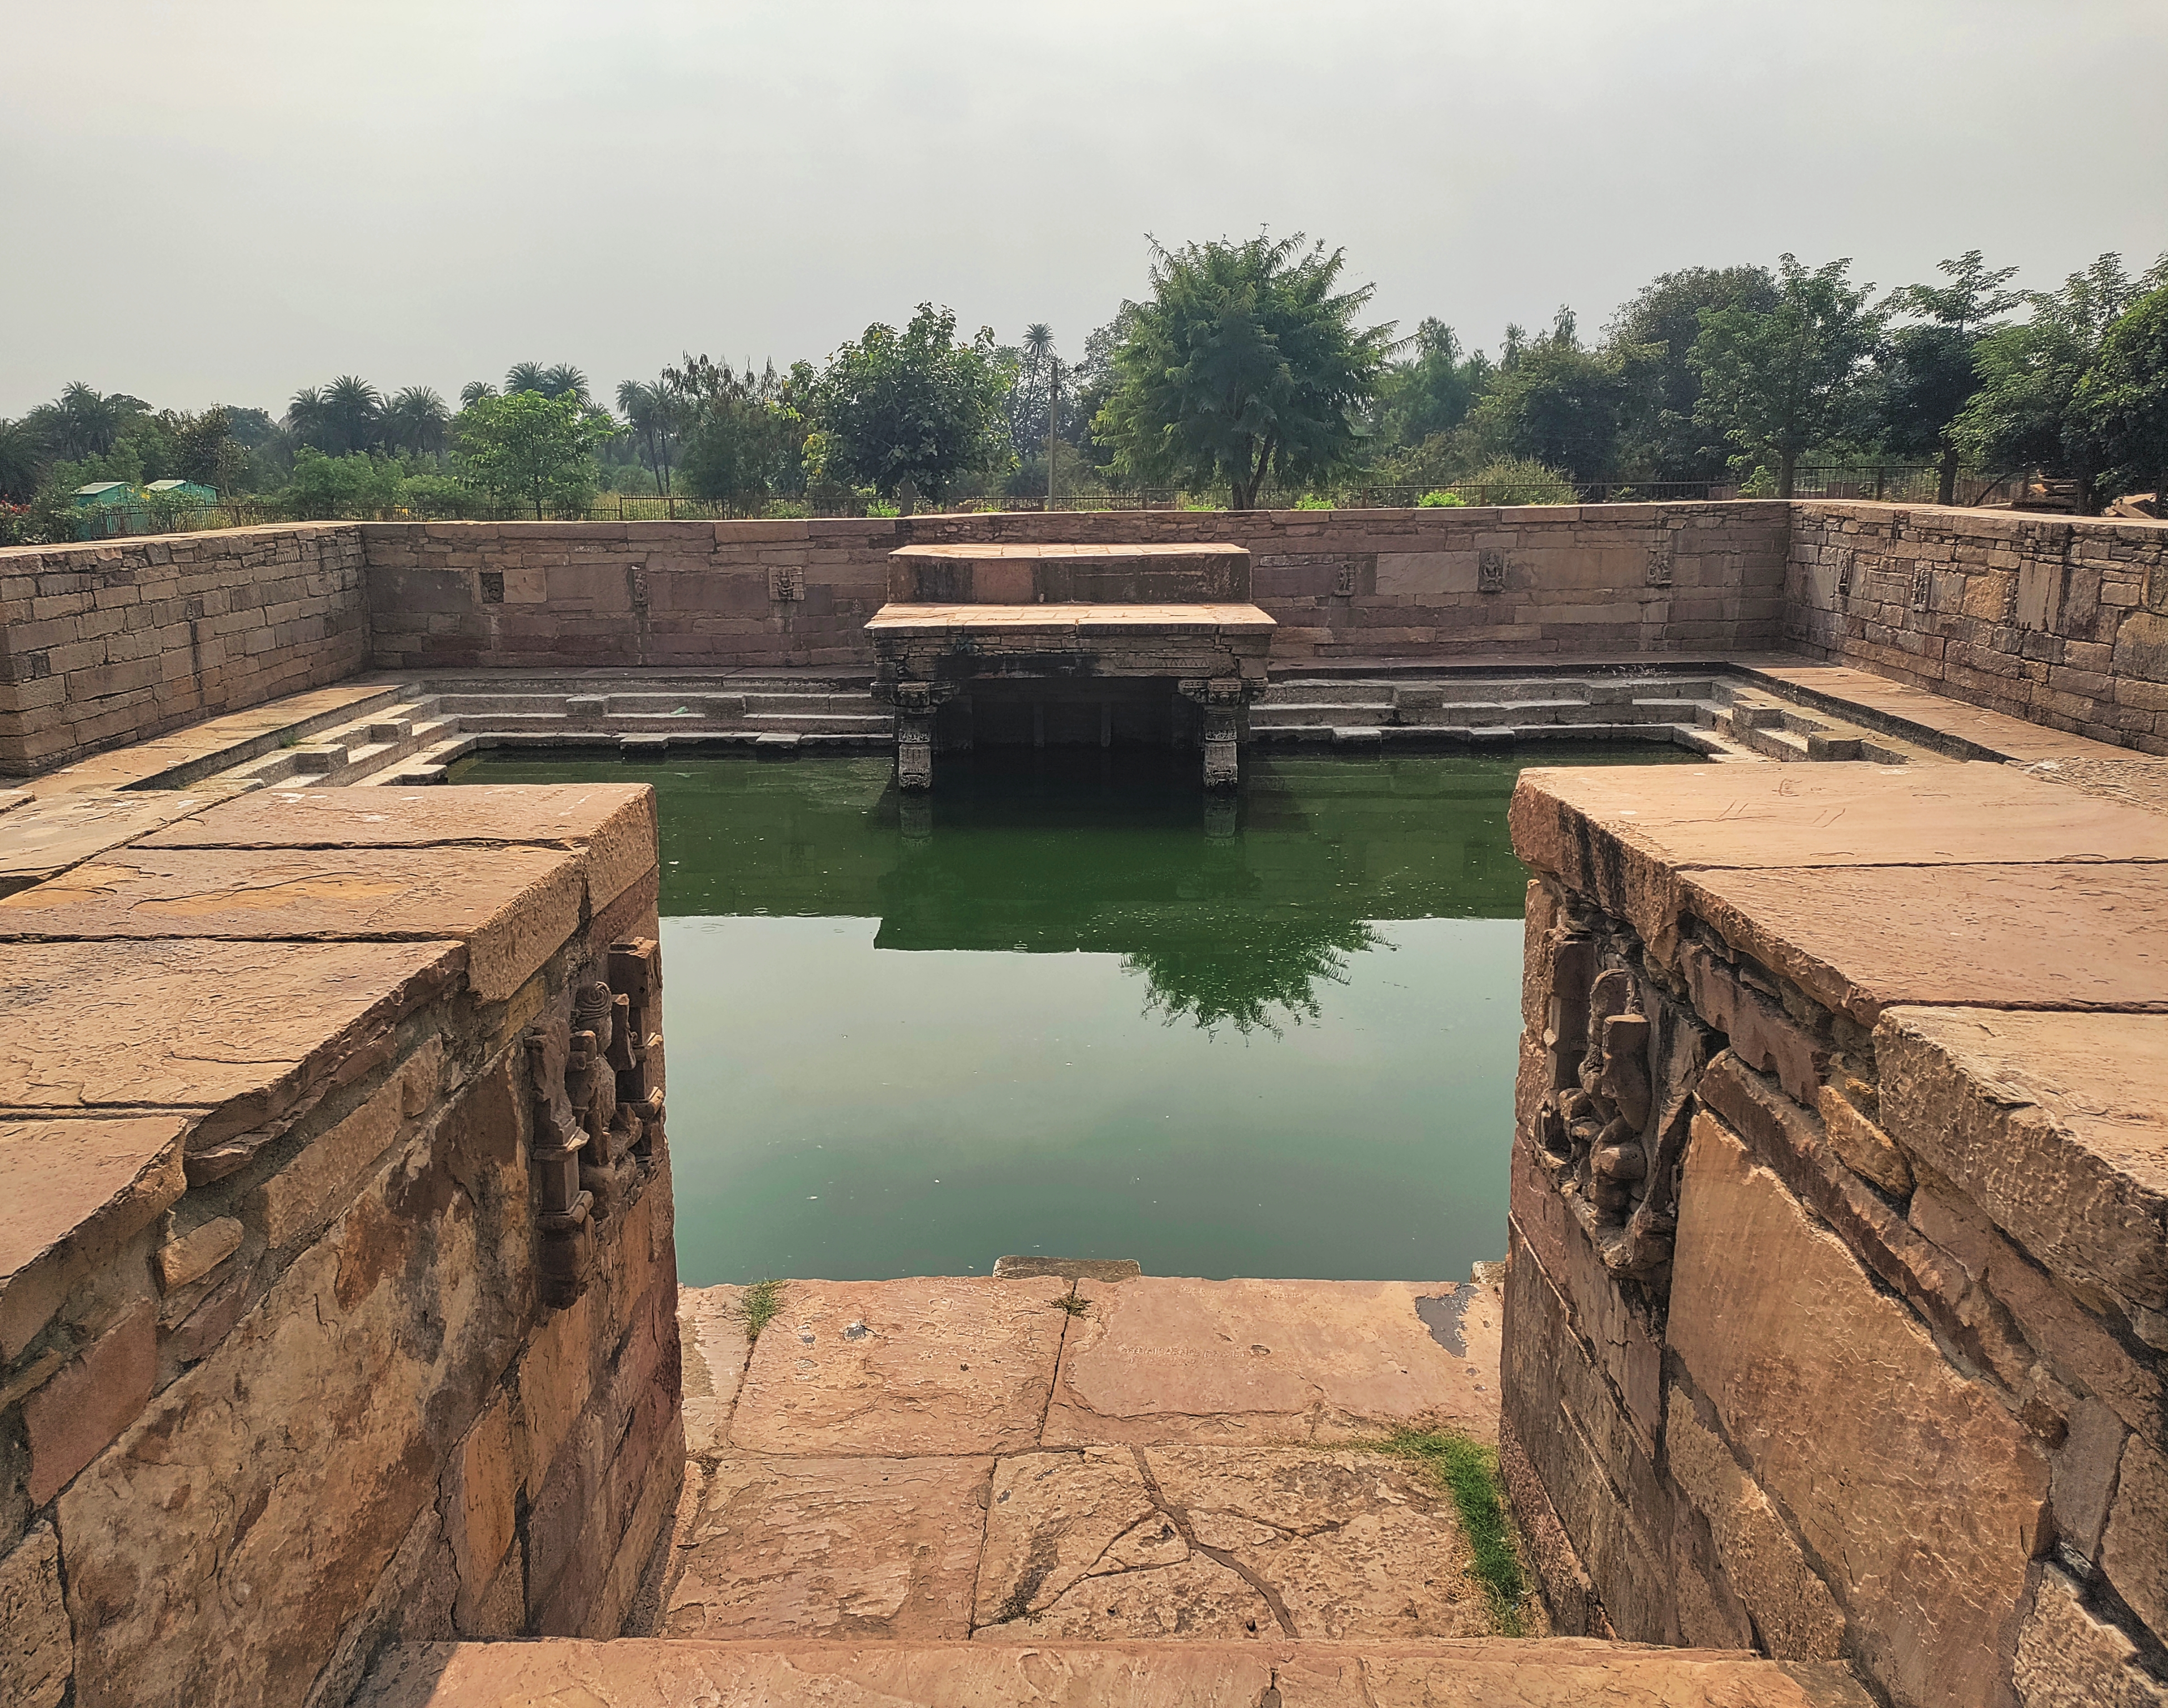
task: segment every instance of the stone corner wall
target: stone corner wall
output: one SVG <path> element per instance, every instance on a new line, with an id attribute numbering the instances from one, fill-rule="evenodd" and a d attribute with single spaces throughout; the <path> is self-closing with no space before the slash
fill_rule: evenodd
<path id="1" fill-rule="evenodd" d="M 35 774 L 102 749 L 151 738 L 195 720 L 336 682 L 366 666 L 370 645 L 363 587 L 363 525 L 326 522 L 120 539 L 62 546 L 0 549 L 0 775 Z"/>
<path id="2" fill-rule="evenodd" d="M 1512 807 L 1517 851 L 1531 866 L 1503 1336 L 1501 1463 L 1508 1493 L 1560 1632 L 1847 1661 L 1894 1708 L 2053 1707 L 2168 1701 L 2168 1208 L 2144 1157 L 2160 1154 L 2168 1016 L 2114 1012 L 2097 951 L 2079 973 L 2092 999 L 2064 1013 L 2047 977 L 2031 1010 L 1999 1008 L 1991 981 L 1967 1007 L 1919 1006 L 1814 973 L 1799 943 L 1812 920 L 1845 910 L 1828 873 L 1719 874 L 1727 899 L 1699 894 L 1714 860 L 1703 835 L 1692 872 L 1667 867 L 1661 824 L 1791 817 L 1799 841 L 1837 817 L 1870 839 L 1913 782 L 1890 777 L 1881 804 L 1841 799 L 1850 777 L 1645 784 L 1616 825 L 1571 793 L 1596 772 L 1526 773 Z M 1980 798 L 1951 809 L 1979 826 L 1975 861 L 2024 858 L 2006 846 L 2037 782 L 1970 766 Z M 2032 808 L 2129 839 L 2145 833 L 2145 813 L 2047 798 Z M 1944 872 L 1862 882 L 1971 895 L 1996 878 L 1943 856 Z M 2116 963 L 2129 1001 L 2157 997 L 2139 954 Z M 1947 932 L 1931 949 L 1947 991 Z"/>
<path id="3" fill-rule="evenodd" d="M 1033 541 L 1089 544 L 1233 543 L 1253 554 L 1251 596 L 1278 623 L 1273 662 L 1515 654 L 1534 659 L 1767 650 L 1779 642 L 1788 507 L 1747 502 L 1325 512 L 1062 512 L 767 522 L 369 524 L 365 528 L 373 660 L 381 669 L 626 666 L 663 668 L 870 666 L 864 624 L 889 597 L 889 554 L 900 545 Z"/>
<path id="4" fill-rule="evenodd" d="M 2168 755 L 2168 523 L 1873 504 L 1803 501 L 1794 505 L 1785 588 L 1784 639 L 1807 655 L 1847 664 L 2052 728 L 2156 755 Z"/>
<path id="5" fill-rule="evenodd" d="M 416 912 L 422 938 L 325 936 L 327 915 L 287 922 L 309 942 L 161 936 L 3 942 L 19 1032 L 0 1051 L 8 1107 L 0 1122 L 0 1700 L 23 1708 L 109 1708 L 215 1701 L 342 1705 L 382 1643 L 467 1636 L 617 1636 L 658 1566 L 684 1474 L 671 1172 L 662 1132 L 652 792 L 578 790 L 582 823 L 546 789 L 495 791 L 507 822 L 477 825 L 454 790 L 425 792 L 410 811 L 443 814 L 442 843 L 386 820 L 380 790 L 248 796 L 163 832 L 157 854 L 114 850 L 108 866 L 159 886 L 199 932 L 219 930 L 217 898 L 295 869 L 336 867 L 378 894 L 426 869 L 476 926 L 455 936 Z M 98 904 L 72 891 L 54 899 L 50 931 Z M 523 846 L 519 818 L 550 818 L 557 846 Z"/>

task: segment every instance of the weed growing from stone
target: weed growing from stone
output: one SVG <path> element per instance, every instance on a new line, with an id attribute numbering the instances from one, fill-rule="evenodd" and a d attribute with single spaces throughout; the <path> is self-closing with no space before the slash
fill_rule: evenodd
<path id="1" fill-rule="evenodd" d="M 1500 1487 L 1497 1451 L 1450 1431 L 1402 1429 L 1373 1445 L 1375 1451 L 1418 1461 L 1452 1498 L 1474 1557 L 1469 1571 L 1485 1589 L 1497 1634 L 1512 1637 L 1524 1635 L 1522 1610 L 1528 1589 Z"/>
<path id="2" fill-rule="evenodd" d="M 749 1342 L 757 1341 L 759 1334 L 780 1313 L 788 1282 L 770 1277 L 750 1285 L 741 1299 L 736 1313 L 744 1327 Z"/>
<path id="3" fill-rule="evenodd" d="M 1055 1302 L 1058 1308 L 1072 1317 L 1079 1317 L 1087 1313 L 1090 1308 L 1089 1300 L 1072 1293 L 1064 1296 Z"/>

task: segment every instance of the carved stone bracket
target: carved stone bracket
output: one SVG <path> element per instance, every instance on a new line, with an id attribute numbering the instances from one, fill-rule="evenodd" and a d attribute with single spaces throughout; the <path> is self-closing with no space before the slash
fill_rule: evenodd
<path id="1" fill-rule="evenodd" d="M 1657 1298 L 1666 1290 L 1676 1219 L 1676 1171 L 1685 1145 L 1694 1088 L 1708 1057 L 1708 1034 L 1688 1010 L 1637 970 L 1638 948 L 1599 916 L 1554 927 L 1549 942 L 1552 993 L 1544 1037 L 1548 1088 L 1534 1115 L 1538 1160 L 1612 1274 L 1645 1283 Z"/>
<path id="2" fill-rule="evenodd" d="M 539 1264 L 544 1302 L 560 1309 L 578 1299 L 592 1272 L 594 1231 L 635 1194 L 663 1137 L 659 1034 L 649 1030 L 661 995 L 657 945 L 650 938 L 612 944 L 606 980 L 589 979 L 575 987 L 568 1017 L 554 1016 L 530 1026 L 524 1037 L 534 1114 L 532 1157 L 539 1244 Z"/>

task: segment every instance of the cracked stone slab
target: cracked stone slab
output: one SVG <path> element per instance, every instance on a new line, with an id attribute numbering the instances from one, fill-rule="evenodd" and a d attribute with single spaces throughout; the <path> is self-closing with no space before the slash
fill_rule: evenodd
<path id="1" fill-rule="evenodd" d="M 592 1708 L 650 1708 L 698 1702 L 704 1708 L 772 1708 L 777 1704 L 818 1703 L 827 1708 L 1871 1708 L 1871 1700 L 1841 1664 L 1781 1663 L 1735 1652 L 1664 1648 L 1579 1640 L 1328 1643 L 1273 1642 L 1035 1645 L 894 1642 L 751 1643 L 542 1639 L 535 1642 L 396 1645 L 383 1653 L 355 1700 L 357 1708 L 480 1708 L 538 1701 Z"/>
<path id="2" fill-rule="evenodd" d="M 16 1111 L 88 1112 L 167 1107 L 205 1110 L 187 1141 L 192 1155 L 299 1109 L 341 1073 L 355 1071 L 384 1048 L 397 1020 L 458 985 L 467 949 L 457 942 L 263 944 L 191 940 L 11 944 L 4 951 L 4 989 L 18 1025 L 0 1037 L 0 1106 Z"/>
<path id="3" fill-rule="evenodd" d="M 1045 1445 L 1319 1442 L 1373 1436 L 1397 1422 L 1445 1424 L 1485 1442 L 1496 1442 L 1502 1303 L 1496 1288 L 1477 1284 L 1235 1280 L 1222 1281 L 1143 1276 L 1116 1286 L 1086 1281 L 1077 1286 L 1089 1308 L 1070 1325 L 1043 1439 Z M 1427 1300 L 1432 1318 L 1450 1323 L 1442 1339 L 1419 1313 Z"/>
<path id="4" fill-rule="evenodd" d="M 996 1281 L 989 1277 L 917 1277 L 879 1282 L 792 1281 L 783 1297 L 781 1311 L 756 1342 L 729 1435 L 739 1450 L 785 1454 L 986 1454 L 1021 1450 L 1037 1442 L 1067 1317 L 1058 1304 L 1070 1284 L 1056 1279 Z"/>
<path id="5" fill-rule="evenodd" d="M 940 1638 L 967 1636 L 992 1461 L 986 1458 L 777 1458 L 733 1453 L 720 1458 L 708 1480 L 699 1514 L 684 1536 L 661 1634 L 670 1638 Z"/>
<path id="6" fill-rule="evenodd" d="M 141 846 L 165 848 L 415 848 L 458 845 L 521 846 L 580 851 L 587 867 L 592 909 L 600 909 L 656 864 L 657 820 L 653 788 L 648 784 L 591 783 L 408 788 L 268 788 L 205 811 L 142 841 Z"/>
<path id="7" fill-rule="evenodd" d="M 34 888 L 0 899 L 0 942 L 183 938 L 278 941 L 460 939 L 468 944 L 468 980 L 481 1000 L 500 1001 L 510 997 L 578 927 L 583 878 L 577 854 L 535 847 L 428 847 L 398 850 L 121 849 Z"/>
<path id="8" fill-rule="evenodd" d="M 25 791 L 19 804 L 0 821 L 0 897 L 45 881 L 82 862 L 202 810 L 221 798 L 224 791 L 214 788 L 187 791 L 100 791 L 31 797 Z"/>
<path id="9" fill-rule="evenodd" d="M 740 1313 L 745 1287 L 720 1284 L 704 1288 L 679 1287 L 678 1308 L 683 1360 L 682 1394 L 688 1457 L 695 1460 L 709 1460 L 725 1449 L 730 1420 L 741 1387 L 750 1346 Z"/>
<path id="10" fill-rule="evenodd" d="M 1471 1557 L 1449 1498 L 1416 1464 L 1365 1451 L 1124 1445 L 1038 1453 L 1003 1460 L 996 1466 L 974 1613 L 975 1638 L 1018 1642 L 1275 1636 L 1323 1639 L 1480 1636 L 1492 1631 L 1490 1609 L 1481 1588 L 1466 1572 Z"/>

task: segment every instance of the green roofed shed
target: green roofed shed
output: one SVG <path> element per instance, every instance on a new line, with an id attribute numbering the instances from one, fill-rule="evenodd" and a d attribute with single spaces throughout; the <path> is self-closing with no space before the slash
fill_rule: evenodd
<path id="1" fill-rule="evenodd" d="M 215 504 L 217 500 L 216 490 L 202 484 L 181 479 L 167 479 L 150 483 L 146 490 L 151 495 L 204 506 Z"/>

